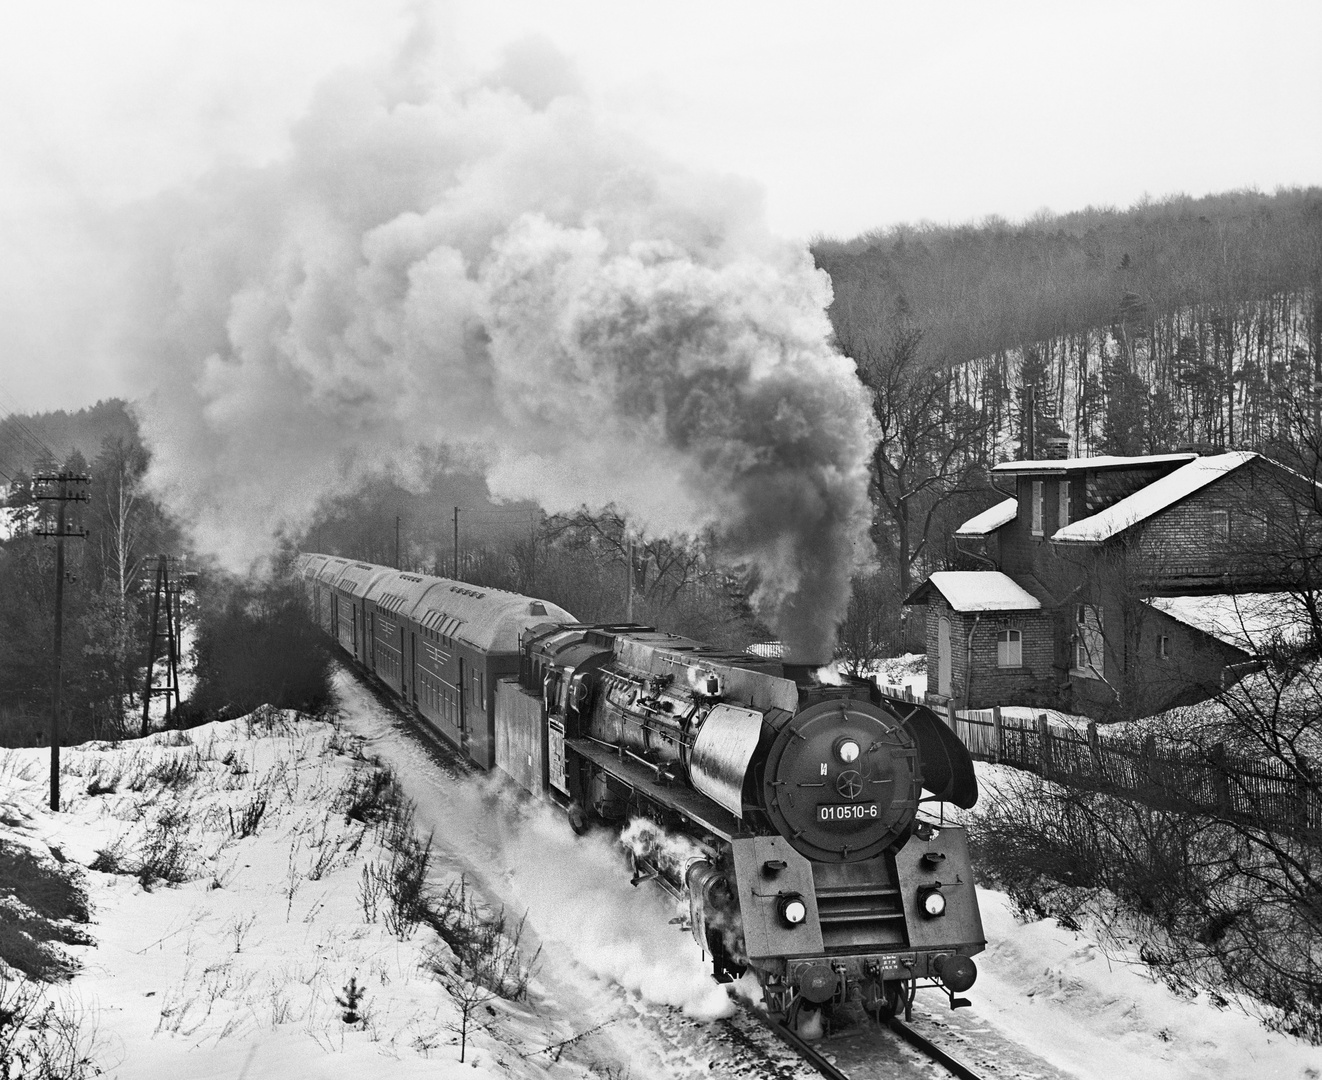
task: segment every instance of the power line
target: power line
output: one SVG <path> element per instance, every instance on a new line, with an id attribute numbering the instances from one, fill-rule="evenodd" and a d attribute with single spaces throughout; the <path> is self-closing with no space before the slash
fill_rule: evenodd
<path id="1" fill-rule="evenodd" d="M 0 386 L 0 433 L 4 434 L 13 450 L 12 456 L 20 458 L 27 457 L 34 467 L 44 460 L 53 462 L 57 459 L 54 450 L 47 444 L 20 418 L 21 414 L 17 410 L 17 405 L 12 396 Z M 13 478 L 6 473 L 7 478 L 12 482 Z"/>

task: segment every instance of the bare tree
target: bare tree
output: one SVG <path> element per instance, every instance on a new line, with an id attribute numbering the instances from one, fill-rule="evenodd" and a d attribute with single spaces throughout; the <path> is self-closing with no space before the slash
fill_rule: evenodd
<path id="1" fill-rule="evenodd" d="M 837 325 L 836 330 L 842 349 L 858 363 L 860 376 L 871 391 L 880 437 L 873 456 L 876 502 L 884 520 L 877 523 L 881 531 L 889 524 L 894 534 L 878 537 L 878 547 L 893 551 L 901 598 L 911 591 L 915 568 L 925 556 L 939 512 L 956 497 L 989 491 L 982 449 L 986 419 L 960 399 L 951 370 L 928 360 L 922 350 L 924 334 L 909 318 L 900 318 L 890 338 L 882 344 L 864 325 Z"/>
<path id="2" fill-rule="evenodd" d="M 548 516 L 542 533 L 549 542 L 562 542 L 570 546 L 589 547 L 618 563 L 623 574 L 632 552 L 635 587 L 643 599 L 665 606 L 673 603 L 684 589 L 696 581 L 704 566 L 702 546 L 696 542 L 679 539 L 647 538 L 632 533 L 625 518 L 611 506 L 593 514 L 586 507 L 572 514 Z"/>
<path id="3" fill-rule="evenodd" d="M 837 655 L 844 663 L 846 672 L 855 676 L 864 675 L 871 664 L 885 656 L 892 655 L 898 645 L 899 614 L 897 609 L 895 584 L 883 571 L 854 577 L 850 604 L 844 621 L 838 630 Z"/>

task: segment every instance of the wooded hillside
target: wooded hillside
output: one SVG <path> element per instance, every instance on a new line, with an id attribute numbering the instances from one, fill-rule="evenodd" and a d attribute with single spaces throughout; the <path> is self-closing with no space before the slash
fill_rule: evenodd
<path id="1" fill-rule="evenodd" d="M 1179 196 L 1123 210 L 1092 208 L 1062 216 L 1042 215 L 1020 225 L 994 219 L 973 227 L 902 226 L 846 242 L 820 241 L 813 250 L 836 288 L 831 315 L 842 346 L 862 363 L 881 355 L 906 335 L 918 335 L 923 364 L 952 371 L 951 391 L 979 410 L 987 454 L 1019 454 L 1017 420 L 1021 386 L 1038 384 L 1038 410 L 1069 433 L 1071 452 L 1139 453 L 1187 443 L 1258 448 L 1297 431 L 1319 373 L 1322 308 L 1322 187 L 1275 193 L 1236 192 L 1197 199 Z"/>

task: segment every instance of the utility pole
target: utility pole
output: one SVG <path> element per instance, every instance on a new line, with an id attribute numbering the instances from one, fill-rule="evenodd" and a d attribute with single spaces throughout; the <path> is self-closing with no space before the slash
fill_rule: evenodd
<path id="1" fill-rule="evenodd" d="M 627 574 L 625 623 L 633 623 L 635 575 L 634 568 L 634 542 L 631 537 L 626 543 Z"/>
<path id="2" fill-rule="evenodd" d="M 535 593 L 536 571 L 536 510 L 530 512 L 530 543 L 529 566 L 529 585 L 528 590 L 530 594 Z"/>
<path id="3" fill-rule="evenodd" d="M 1024 414 L 1022 420 L 1022 455 L 1025 460 L 1031 460 L 1035 459 L 1036 425 L 1036 387 L 1031 385 L 1024 388 Z"/>
<path id="4" fill-rule="evenodd" d="M 395 524 L 395 568 L 398 570 L 402 569 L 400 562 L 400 516 L 397 514 Z"/>
<path id="5" fill-rule="evenodd" d="M 86 538 L 87 530 L 68 520 L 67 503 L 90 501 L 90 476 L 62 471 L 56 474 L 44 474 L 33 477 L 34 500 L 57 503 L 54 523 L 46 522 L 37 530 L 37 535 L 54 537 L 56 541 L 56 581 L 54 627 L 54 669 L 50 734 L 50 809 L 58 812 L 60 801 L 59 756 L 61 736 L 60 720 L 62 680 L 63 614 L 63 590 L 65 575 L 65 537 Z"/>
<path id="6" fill-rule="evenodd" d="M 178 670 L 181 600 L 178 586 L 172 589 L 168 570 L 169 556 L 162 554 L 158 556 L 143 698 L 142 736 L 149 734 L 150 704 L 153 695 L 162 694 L 166 696 L 165 720 L 168 727 L 170 717 L 178 708 L 180 701 Z M 154 671 L 157 658 L 157 642 L 163 636 L 167 642 L 164 653 L 167 663 L 164 687 L 154 686 Z M 165 632 L 159 630 L 162 605 L 165 613 Z"/>
<path id="7" fill-rule="evenodd" d="M 460 580 L 459 567 L 459 519 L 460 507 L 454 506 L 454 523 L 453 527 L 454 545 L 454 572 L 453 576 L 455 580 Z"/>

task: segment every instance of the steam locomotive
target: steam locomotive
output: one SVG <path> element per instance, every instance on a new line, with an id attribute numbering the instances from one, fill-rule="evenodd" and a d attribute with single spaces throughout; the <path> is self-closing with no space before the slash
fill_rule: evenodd
<path id="1" fill-rule="evenodd" d="M 881 1017 L 910 1008 L 918 987 L 937 988 L 958 1008 L 977 976 L 973 956 L 985 946 L 965 831 L 943 819 L 944 802 L 970 808 L 978 794 L 969 752 L 937 715 L 922 705 L 885 696 L 867 679 L 833 678 L 828 670 L 718 649 L 640 625 L 584 625 L 552 603 L 520 595 L 323 555 L 304 554 L 297 561 L 315 620 L 340 646 L 426 724 L 483 769 L 500 769 L 521 787 L 562 804 L 577 832 L 607 822 L 627 832 L 635 883 L 651 878 L 689 905 L 691 931 L 722 981 L 753 971 L 769 1012 L 782 1020 L 854 999 Z"/>

